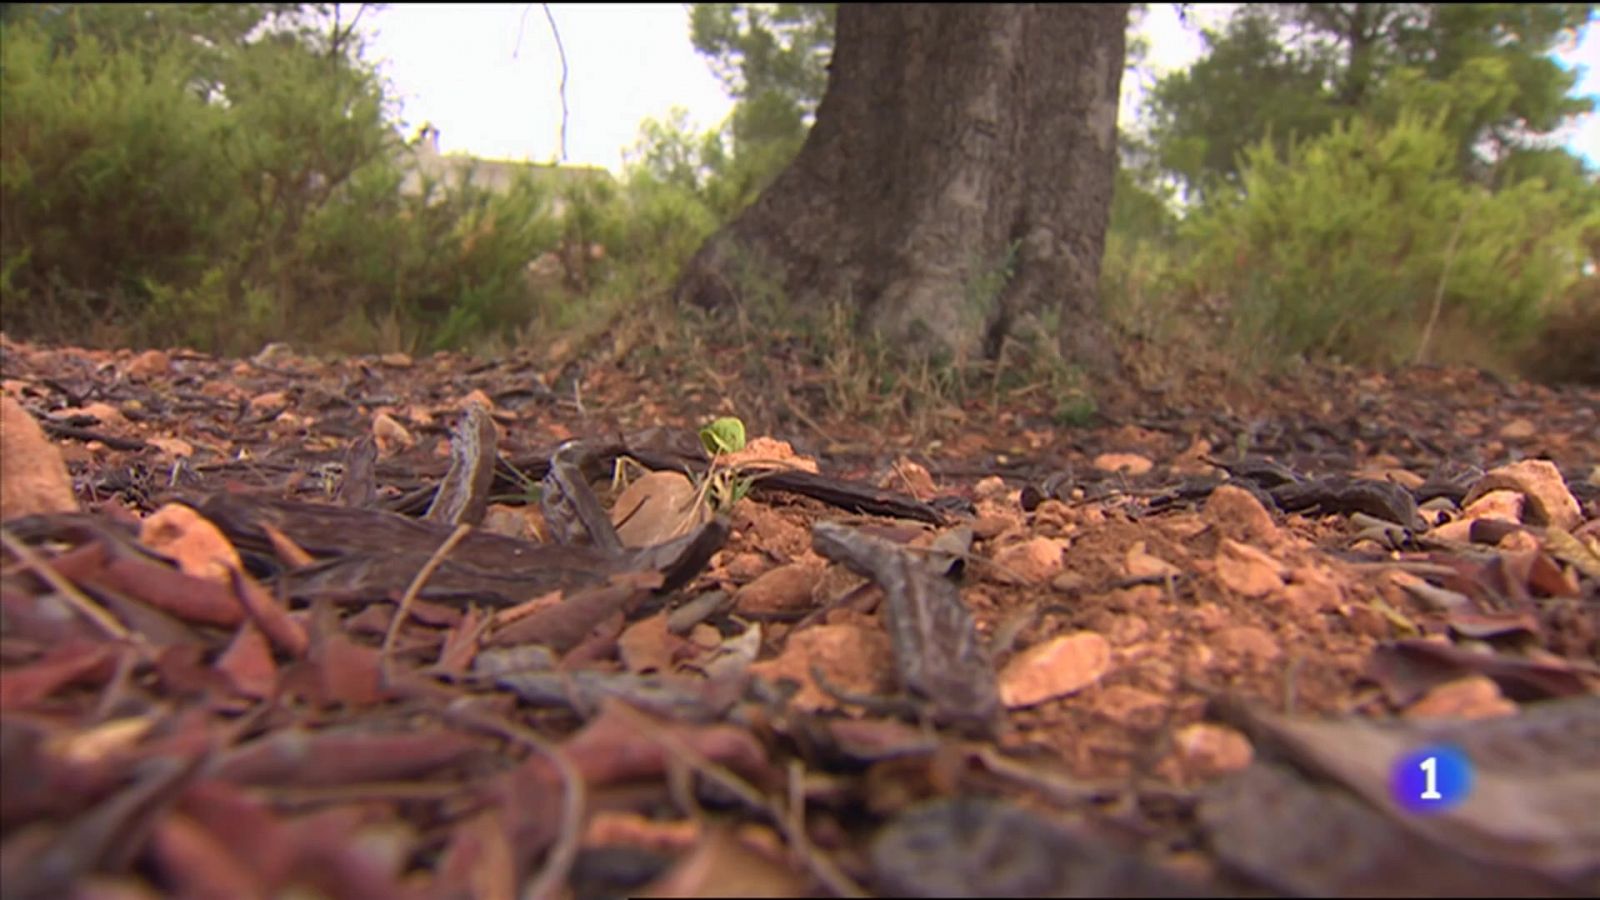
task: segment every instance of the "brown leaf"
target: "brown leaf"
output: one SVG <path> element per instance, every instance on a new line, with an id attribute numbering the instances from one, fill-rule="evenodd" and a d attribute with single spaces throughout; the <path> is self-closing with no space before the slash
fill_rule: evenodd
<path id="1" fill-rule="evenodd" d="M 653 572 L 614 576 L 609 583 L 569 593 L 560 603 L 543 605 L 496 632 L 487 643 L 492 646 L 504 646 L 527 642 L 544 644 L 559 652 L 565 652 L 578 644 L 599 624 L 619 612 L 625 612 L 644 599 L 654 587 L 661 583 L 661 576 Z"/>
<path id="2" fill-rule="evenodd" d="M 438 866 L 432 890 L 436 896 L 459 894 L 485 900 L 514 900 L 517 896 L 517 867 L 513 849 L 501 810 L 492 808 L 483 811 L 456 825 L 450 832 L 450 841 Z"/>
<path id="3" fill-rule="evenodd" d="M 90 585 L 123 592 L 186 621 L 228 627 L 238 626 L 246 617 L 246 613 L 228 584 L 188 575 L 156 562 L 117 552 L 107 563 L 103 573 L 88 580 Z"/>
<path id="4" fill-rule="evenodd" d="M 113 644 L 75 641 L 58 648 L 39 661 L 27 665 L 8 667 L 4 679 L 0 679 L 0 710 L 15 710 L 29 707 L 67 685 L 85 682 L 100 682 L 111 677 L 120 650 Z"/>
<path id="5" fill-rule="evenodd" d="M 291 567 L 297 567 L 311 565 L 316 561 L 314 556 L 301 547 L 280 530 L 270 523 L 262 523 L 261 526 L 279 560 Z"/>
<path id="6" fill-rule="evenodd" d="M 733 593 L 735 606 L 742 613 L 749 614 L 778 613 L 810 610 L 816 603 L 814 592 L 822 577 L 822 566 L 814 562 L 797 562 L 771 568 Z"/>
<path id="7" fill-rule="evenodd" d="M 479 641 L 484 633 L 483 620 L 484 616 L 477 607 L 471 607 L 457 624 L 451 627 L 446 635 L 434 667 L 439 672 L 459 677 L 469 670 L 477 653 Z"/>
<path id="8" fill-rule="evenodd" d="M 644 547 L 659 544 L 681 535 L 710 519 L 710 509 L 700 499 L 693 483 L 683 473 L 668 471 L 649 472 L 633 482 L 612 503 L 611 518 L 620 540 L 626 547 Z"/>
<path id="9" fill-rule="evenodd" d="M 238 569 L 231 571 L 231 585 L 235 596 L 262 632 L 276 645 L 294 659 L 304 657 L 309 647 L 309 639 L 304 628 L 288 615 L 287 611 L 279 605 L 270 593 Z"/>
<path id="10" fill-rule="evenodd" d="M 276 687 L 278 673 L 267 639 L 253 623 L 246 623 L 239 628 L 229 646 L 216 661 L 216 668 L 226 676 L 241 695 L 257 698 L 265 698 L 271 696 Z"/>
<path id="11" fill-rule="evenodd" d="M 234 853 L 233 849 L 210 830 L 181 813 L 166 815 L 155 825 L 151 848 L 154 861 L 168 888 L 175 896 L 196 897 L 266 897 L 270 891 Z"/>
<path id="12" fill-rule="evenodd" d="M 620 654 L 627 671 L 637 673 L 674 671 L 677 656 L 687 648 L 692 648 L 684 638 L 670 633 L 667 627 L 667 613 L 664 611 L 632 623 L 626 627 L 617 640 Z"/>
<path id="13" fill-rule="evenodd" d="M 1508 697 L 1525 702 L 1551 698 L 1579 696 L 1600 691 L 1600 670 L 1556 661 L 1537 661 L 1496 654 L 1484 654 L 1426 640 L 1412 639 L 1385 644 L 1374 650 L 1368 662 L 1367 674 L 1382 686 L 1393 704 L 1406 705 L 1418 695 L 1441 683 L 1474 674 L 1483 674 L 1494 680 Z"/>
<path id="14" fill-rule="evenodd" d="M 320 701 L 324 703 L 341 703 L 357 707 L 375 704 L 391 697 L 391 692 L 384 688 L 380 653 L 378 649 L 357 644 L 338 634 L 331 634 L 317 647 L 312 650 L 310 661 L 317 676 L 317 685 L 320 690 Z"/>
<path id="15" fill-rule="evenodd" d="M 228 752 L 213 770 L 216 778 L 236 783 L 256 785 L 332 786 L 420 777 L 460 761 L 482 748 L 477 739 L 439 728 L 400 733 L 370 732 L 349 729 L 310 731 L 295 728 L 276 731 Z"/>
<path id="16" fill-rule="evenodd" d="M 674 755 L 658 738 L 663 735 L 707 760 L 725 766 L 746 777 L 770 778 L 764 748 L 747 729 L 723 724 L 696 726 L 649 720 L 654 731 L 643 731 L 636 724 L 645 714 L 631 711 L 620 713 L 608 702 L 594 720 L 562 744 L 562 748 L 588 784 L 595 786 L 663 774 Z"/>

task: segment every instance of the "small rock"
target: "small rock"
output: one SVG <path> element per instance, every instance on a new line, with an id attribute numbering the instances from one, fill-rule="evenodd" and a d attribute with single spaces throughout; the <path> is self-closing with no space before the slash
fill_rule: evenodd
<path id="1" fill-rule="evenodd" d="M 989 540 L 1006 531 L 1018 526 L 1019 522 L 1018 518 L 1012 515 L 997 514 L 975 517 L 969 524 L 973 531 L 975 538 L 981 540 Z"/>
<path id="2" fill-rule="evenodd" d="M 1344 599 L 1341 581 L 1327 569 L 1315 566 L 1303 566 L 1291 572 L 1291 577 L 1282 594 L 1283 600 L 1307 614 L 1318 613 L 1337 608 Z"/>
<path id="3" fill-rule="evenodd" d="M 1178 567 L 1148 552 L 1144 541 L 1138 541 L 1129 550 L 1125 557 L 1124 566 L 1129 578 L 1162 577 L 1179 575 Z"/>
<path id="4" fill-rule="evenodd" d="M 273 434 L 279 436 L 286 436 L 301 433 L 309 430 L 311 422 L 310 418 L 284 411 L 274 418 L 268 429 Z"/>
<path id="5" fill-rule="evenodd" d="M 1125 685 L 1113 685 L 1097 692 L 1092 701 L 1093 707 L 1097 713 L 1119 724 L 1134 724 L 1147 720 L 1165 710 L 1168 699 L 1161 695 Z"/>
<path id="6" fill-rule="evenodd" d="M 1501 427 L 1498 433 L 1500 437 L 1509 440 L 1524 440 L 1532 437 L 1536 434 L 1538 429 L 1534 422 L 1526 418 L 1518 418 Z"/>
<path id="7" fill-rule="evenodd" d="M 203 397 L 228 399 L 230 402 L 243 394 L 235 382 L 230 380 L 211 380 L 200 384 L 199 392 Z M 235 372 L 236 375 L 246 375 L 250 373 L 247 367 L 244 372 Z"/>
<path id="8" fill-rule="evenodd" d="M 1093 461 L 1093 466 L 1101 471 L 1112 472 L 1122 471 L 1131 476 L 1138 476 L 1148 473 L 1153 467 L 1153 463 L 1147 458 L 1137 454 L 1125 453 L 1105 453 L 1096 457 Z"/>
<path id="9" fill-rule="evenodd" d="M 1173 734 L 1177 752 L 1185 764 L 1185 770 L 1202 779 L 1243 769 L 1253 761 L 1253 748 L 1249 740 L 1236 730 L 1222 725 L 1202 722 L 1186 726 Z"/>
<path id="10" fill-rule="evenodd" d="M 1271 547 L 1280 542 L 1281 534 L 1270 513 L 1250 492 L 1237 486 L 1224 484 L 1214 489 L 1206 502 L 1203 511 L 1204 518 L 1222 534 L 1236 540 L 1260 543 Z"/>
<path id="11" fill-rule="evenodd" d="M 742 450 L 720 455 L 722 464 L 730 467 L 755 468 L 797 468 L 814 474 L 820 471 L 816 459 L 797 454 L 789 442 L 760 435 L 749 440 Z"/>
<path id="12" fill-rule="evenodd" d="M 462 398 L 459 408 L 464 411 L 471 405 L 480 406 L 484 411 L 492 413 L 495 408 L 493 401 L 481 388 L 476 388 Z"/>
<path id="13" fill-rule="evenodd" d="M 1462 513 L 1463 519 L 1493 519 L 1511 522 L 1520 522 L 1525 505 L 1525 496 L 1515 491 L 1502 489 L 1487 492 L 1467 506 Z"/>
<path id="14" fill-rule="evenodd" d="M 1228 588 L 1246 597 L 1261 597 L 1283 588 L 1282 564 L 1266 553 L 1252 546 L 1224 538 L 1215 560 L 1217 577 Z"/>
<path id="15" fill-rule="evenodd" d="M 166 373 L 170 367 L 170 359 L 167 354 L 159 350 L 152 349 L 139 354 L 129 363 L 128 371 L 131 376 L 143 379 Z"/>
<path id="16" fill-rule="evenodd" d="M 897 460 L 891 470 L 879 482 L 879 487 L 905 493 L 919 499 L 927 499 L 935 494 L 936 488 L 931 475 L 925 467 L 911 459 L 902 456 Z"/>
<path id="17" fill-rule="evenodd" d="M 185 574 L 227 584 L 231 576 L 231 571 L 242 567 L 241 560 L 233 546 L 215 525 L 190 507 L 169 502 L 141 522 L 139 540 L 152 550 L 174 559 Z"/>
<path id="18" fill-rule="evenodd" d="M 738 589 L 734 596 L 735 609 L 743 613 L 766 613 L 810 610 L 815 604 L 813 592 L 822 575 L 822 568 L 816 564 L 792 563 L 768 570 L 753 581 Z"/>
<path id="19" fill-rule="evenodd" d="M 1566 486 L 1563 477 L 1555 464 L 1547 460 L 1534 459 L 1517 462 L 1491 470 L 1472 487 L 1464 502 L 1469 505 L 1487 493 L 1499 489 L 1509 489 L 1524 494 L 1528 499 L 1524 521 L 1534 525 L 1552 525 L 1570 531 L 1582 521 L 1580 506 Z"/>
<path id="20" fill-rule="evenodd" d="M 723 551 L 718 554 L 722 558 L 719 564 L 720 574 L 736 583 L 753 581 L 769 570 L 771 562 L 764 554 L 753 552 L 741 552 Z"/>
<path id="21" fill-rule="evenodd" d="M 1541 540 L 1530 532 L 1523 530 L 1519 530 L 1506 534 L 1496 545 L 1501 551 L 1527 553 L 1531 554 L 1539 552 L 1543 547 Z M 1575 586 L 1572 591 L 1572 596 L 1578 594 Z"/>
<path id="22" fill-rule="evenodd" d="M 1461 543 L 1470 543 L 1471 537 L 1472 520 L 1463 518 L 1443 523 L 1429 530 L 1429 537 L 1439 540 Z"/>
<path id="23" fill-rule="evenodd" d="M 1426 479 L 1422 476 L 1396 465 L 1385 465 L 1365 468 L 1360 469 L 1353 473 L 1354 477 L 1368 480 L 1389 482 L 1400 485 L 1408 490 L 1415 491 L 1425 483 Z"/>
<path id="24" fill-rule="evenodd" d="M 1069 542 L 1058 538 L 1037 537 L 1005 547 L 994 554 L 995 578 L 1007 583 L 1042 584 L 1047 582 L 1064 568 L 1063 553 Z"/>
<path id="25" fill-rule="evenodd" d="M 1132 644 L 1144 638 L 1149 633 L 1149 625 L 1146 619 L 1137 615 L 1125 614 L 1119 614 L 1110 617 L 1109 623 L 1104 630 L 1109 640 L 1117 646 L 1124 646 Z"/>
<path id="26" fill-rule="evenodd" d="M 1003 478 L 996 476 L 988 476 L 977 482 L 973 489 L 975 499 L 984 500 L 1000 499 L 1005 497 L 1009 491 Z"/>
<path id="27" fill-rule="evenodd" d="M 481 528 L 489 532 L 525 540 L 539 542 L 543 541 L 538 524 L 540 517 L 536 508 L 527 506 L 517 507 L 504 504 L 491 504 L 487 509 Z"/>
<path id="28" fill-rule="evenodd" d="M 157 448 L 168 460 L 192 456 L 194 452 L 193 445 L 181 439 L 156 437 L 147 439 L 146 443 Z"/>
<path id="29" fill-rule="evenodd" d="M 1369 603 L 1361 602 L 1350 605 L 1344 612 L 1353 630 L 1359 634 L 1379 639 L 1386 639 L 1392 636 L 1393 627 L 1391 621 Z"/>
<path id="30" fill-rule="evenodd" d="M 1404 715 L 1410 718 L 1454 718 L 1477 719 L 1516 714 L 1519 710 L 1516 704 L 1502 695 L 1498 686 L 1492 679 L 1482 675 L 1473 675 L 1445 683 L 1432 689 L 1405 710 Z"/>
<path id="31" fill-rule="evenodd" d="M 80 408 L 64 408 L 51 413 L 50 418 L 54 420 L 64 420 L 79 416 L 89 416 L 95 419 L 103 426 L 120 425 L 126 423 L 126 418 L 119 408 L 103 402 L 88 403 Z"/>
<path id="32" fill-rule="evenodd" d="M 1105 638 L 1095 632 L 1080 632 L 1061 636 L 1021 651 L 1007 663 L 999 676 L 999 692 L 1003 703 L 1009 708 L 1025 707 L 1071 694 L 1099 680 L 1111 666 L 1111 648 Z"/>
<path id="33" fill-rule="evenodd" d="M 791 700 L 797 708 L 807 711 L 838 707 L 838 702 L 815 685 L 811 675 L 812 665 L 820 669 L 830 685 L 839 690 L 868 695 L 887 695 L 893 692 L 892 650 L 888 637 L 880 629 L 841 624 L 837 625 L 820 625 L 798 630 L 789 637 L 780 656 L 751 664 L 748 671 L 754 676 L 771 680 L 790 679 L 802 686 Z"/>
<path id="34" fill-rule="evenodd" d="M 1277 658 L 1281 652 L 1278 642 L 1263 629 L 1251 626 L 1237 626 L 1220 631 L 1211 639 L 1218 649 L 1231 655 L 1245 656 L 1257 661 L 1269 661 Z"/>
<path id="35" fill-rule="evenodd" d="M 78 507 L 70 478 L 58 448 L 48 440 L 40 426 L 22 406 L 9 396 L 0 396 L 0 520 L 29 515 L 76 511 Z"/>
<path id="36" fill-rule="evenodd" d="M 377 449 L 382 457 L 390 457 L 403 450 L 415 446 L 415 438 L 404 426 L 387 413 L 379 413 L 373 417 L 372 433 Z"/>
<path id="37" fill-rule="evenodd" d="M 258 413 L 270 409 L 284 409 L 288 407 L 290 402 L 286 393 L 282 391 L 270 391 L 256 395 L 249 400 L 249 407 L 252 412 Z"/>

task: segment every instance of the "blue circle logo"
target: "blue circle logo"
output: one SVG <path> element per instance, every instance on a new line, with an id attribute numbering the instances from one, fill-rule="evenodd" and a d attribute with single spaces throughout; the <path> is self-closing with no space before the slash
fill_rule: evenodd
<path id="1" fill-rule="evenodd" d="M 1426 814 L 1442 812 L 1456 806 L 1467 799 L 1473 787 L 1473 770 L 1467 755 L 1458 747 L 1451 745 L 1436 745 L 1403 755 L 1396 762 L 1390 777 L 1391 792 L 1396 802 L 1411 813 Z"/>

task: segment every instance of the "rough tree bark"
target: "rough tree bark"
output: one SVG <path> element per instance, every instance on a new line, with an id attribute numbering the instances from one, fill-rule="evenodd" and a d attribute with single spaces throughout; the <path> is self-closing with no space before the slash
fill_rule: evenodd
<path id="1" fill-rule="evenodd" d="M 810 307 L 842 300 L 857 305 L 860 327 L 914 353 L 983 351 L 992 356 L 1020 315 L 1056 309 L 1060 316 L 1062 349 L 1067 358 L 1098 372 L 1114 365 L 1098 310 L 1098 280 L 1115 170 L 1115 124 L 1125 52 L 1127 4 L 1079 5 L 840 4 L 829 84 L 806 142 L 794 161 L 752 205 L 708 241 L 686 267 L 675 292 L 679 302 L 715 307 L 742 302 L 757 284 L 781 286 L 788 303 Z M 994 276 L 1014 249 L 1014 276 L 998 291 L 980 289 L 999 282 Z"/>

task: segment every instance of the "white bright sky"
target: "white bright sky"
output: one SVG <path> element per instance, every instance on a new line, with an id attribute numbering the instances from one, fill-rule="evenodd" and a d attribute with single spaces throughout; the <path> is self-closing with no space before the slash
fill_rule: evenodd
<path id="1" fill-rule="evenodd" d="M 560 58 L 541 4 L 396 4 L 361 20 L 372 40 L 367 53 L 391 81 L 403 103 L 402 117 L 412 130 L 427 121 L 439 129 L 441 150 L 467 152 L 481 157 L 553 162 L 560 153 Z M 689 41 L 687 7 L 680 4 L 551 4 L 567 59 L 567 162 L 607 167 L 620 173 L 624 150 L 634 145 L 639 124 L 647 117 L 665 118 L 674 105 L 688 109 L 691 126 L 701 130 L 719 125 L 733 104 Z M 1140 28 L 1152 40 L 1146 66 L 1158 74 L 1188 65 L 1202 51 L 1196 17 L 1210 25 L 1219 18 L 1217 7 L 1195 6 L 1188 28 L 1179 23 L 1172 3 L 1151 3 Z M 1591 21 L 1579 41 L 1559 55 L 1566 64 L 1584 69 L 1578 93 L 1600 95 L 1600 28 Z M 1569 147 L 1600 166 L 1600 115 L 1589 113 L 1563 133 Z M 1128 124 L 1149 74 L 1142 79 L 1124 78 L 1123 122 Z"/>

